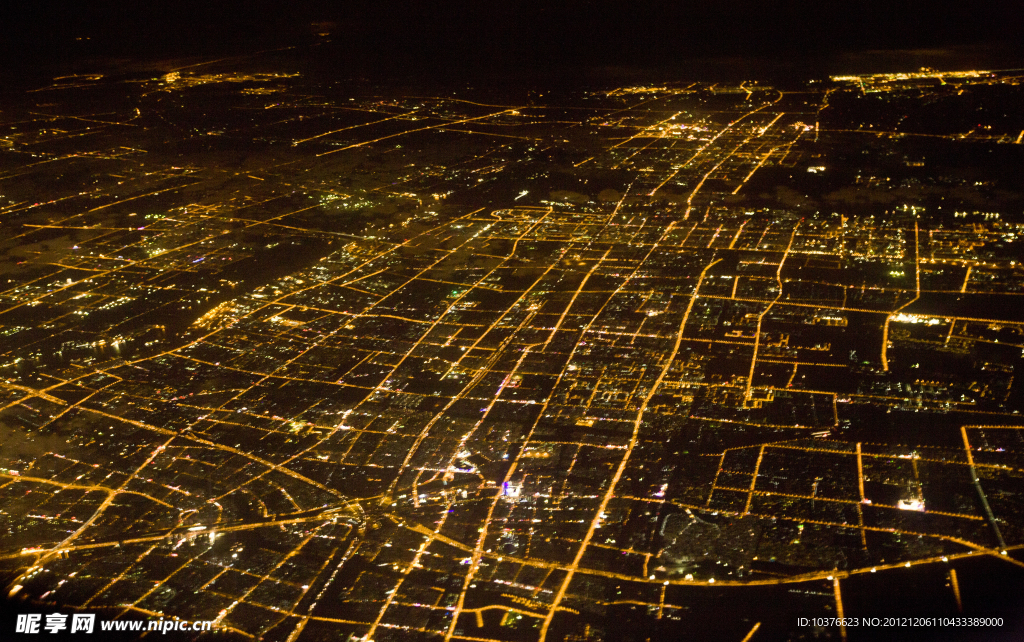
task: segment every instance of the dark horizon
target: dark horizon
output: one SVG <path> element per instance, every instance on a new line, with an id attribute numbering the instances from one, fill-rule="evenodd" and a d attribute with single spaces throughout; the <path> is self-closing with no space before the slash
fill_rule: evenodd
<path id="1" fill-rule="evenodd" d="M 1015 13 L 1008 5 L 936 7 L 935 3 L 863 1 L 832 5 L 795 1 L 766 4 L 747 0 L 719 3 L 651 2 L 627 12 L 596 1 L 554 4 L 520 1 L 501 3 L 441 2 L 343 4 L 278 1 L 154 4 L 110 0 L 69 6 L 34 6 L 5 10 L 2 46 L 8 74 L 87 71 L 106 60 L 152 64 L 164 59 L 240 55 L 291 47 L 302 49 L 300 56 L 339 75 L 367 76 L 372 80 L 423 78 L 426 82 L 508 78 L 527 80 L 581 76 L 652 77 L 677 74 L 697 77 L 712 74 L 806 78 L 831 74 L 913 70 L 923 65 L 952 69 L 977 67 L 1006 69 L 1024 66 L 1024 47 L 1017 36 Z"/>

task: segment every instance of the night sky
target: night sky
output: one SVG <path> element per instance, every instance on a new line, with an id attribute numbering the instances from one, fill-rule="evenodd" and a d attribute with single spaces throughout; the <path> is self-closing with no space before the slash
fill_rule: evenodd
<path id="1" fill-rule="evenodd" d="M 562 2 L 423 0 L 412 2 L 304 2 L 273 0 L 198 2 L 135 2 L 102 0 L 97 2 L 23 3 L 3 10 L 3 53 L 11 69 L 77 65 L 100 58 L 157 59 L 164 57 L 250 53 L 259 49 L 314 43 L 318 33 L 331 33 L 326 59 L 349 70 L 382 76 L 412 74 L 432 76 L 573 73 L 598 69 L 673 70 L 716 61 L 757 72 L 770 67 L 817 73 L 859 71 L 864 67 L 893 67 L 929 64 L 952 68 L 973 64 L 1013 66 L 1024 59 L 1019 33 L 1019 7 L 1010 2 L 941 3 L 899 0 L 798 1 L 782 0 L 603 2 L 572 0 Z"/>

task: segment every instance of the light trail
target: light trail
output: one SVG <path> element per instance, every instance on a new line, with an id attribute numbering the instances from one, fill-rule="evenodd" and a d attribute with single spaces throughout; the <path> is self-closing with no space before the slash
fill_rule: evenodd
<path id="1" fill-rule="evenodd" d="M 950 581 L 950 585 L 955 597 L 958 612 L 963 612 L 963 608 L 959 586 L 956 570 L 952 568 L 949 571 L 948 576 Z"/>
<path id="2" fill-rule="evenodd" d="M 57 556 L 59 551 L 67 549 L 71 543 L 91 527 L 94 522 L 100 517 L 125 487 L 135 479 L 137 475 L 149 465 L 175 438 L 174 434 L 164 442 L 153 450 L 150 454 L 113 492 L 109 492 L 87 521 L 55 546 L 41 556 L 30 569 L 23 572 L 8 583 L 8 588 L 22 583 L 22 581 L 30 571 L 37 567 L 42 567 Z"/>
<path id="3" fill-rule="evenodd" d="M 738 118 L 730 122 L 702 147 L 688 160 L 680 165 L 665 179 L 647 195 L 652 196 L 677 175 L 680 170 L 684 168 L 701 154 L 721 136 L 742 120 L 755 113 L 782 100 L 783 94 L 779 91 L 779 98 L 772 102 L 764 105 L 746 113 Z"/>
<path id="4" fill-rule="evenodd" d="M 914 229 L 915 249 L 915 268 L 916 290 L 915 296 L 909 301 L 886 316 L 883 326 L 883 333 L 881 345 L 881 360 L 883 371 L 888 371 L 889 367 L 887 353 L 889 343 L 888 339 L 889 325 L 894 315 L 906 308 L 919 299 L 921 294 L 920 281 L 919 231 L 917 222 L 915 221 Z"/>
<path id="5" fill-rule="evenodd" d="M 800 222 L 793 226 L 788 243 L 776 271 L 776 279 L 778 287 L 778 294 L 758 316 L 755 334 L 755 340 L 752 359 L 746 383 L 745 399 L 749 401 L 751 397 L 751 391 L 757 360 L 760 344 L 762 323 L 765 316 L 772 308 L 776 303 L 780 301 L 783 294 L 783 284 L 781 276 L 781 272 L 792 246 Z"/>
<path id="6" fill-rule="evenodd" d="M 845 618 L 840 586 L 840 581 L 838 577 L 834 577 L 833 581 L 834 599 L 836 607 L 836 616 L 839 621 L 840 635 L 843 640 L 847 640 L 847 631 L 845 622 Z"/>
<path id="7" fill-rule="evenodd" d="M 295 146 L 333 134 L 353 129 L 377 124 L 397 119 L 403 119 L 416 112 L 414 109 L 413 111 L 361 124 L 349 126 L 326 132 L 303 139 L 293 141 L 292 145 Z"/>
<path id="8" fill-rule="evenodd" d="M 515 112 L 525 107 L 516 107 L 478 117 L 474 117 L 453 121 L 447 121 L 443 123 L 409 130 L 384 136 L 371 140 L 353 144 L 343 147 L 318 154 L 315 156 L 320 157 L 375 143 L 396 137 L 418 132 L 448 127 L 469 122 L 491 118 L 510 113 Z"/>
<path id="9" fill-rule="evenodd" d="M 971 478 L 988 521 L 999 545 L 1000 549 L 1006 550 L 1007 546 L 988 501 L 987 497 L 982 488 L 976 470 L 968 436 L 966 426 L 961 426 L 961 432 L 966 456 Z"/>
<path id="10" fill-rule="evenodd" d="M 608 487 L 572 562 L 566 572 L 566 576 L 562 581 L 541 627 L 539 641 L 544 642 L 550 624 L 569 586 L 589 543 L 601 521 L 629 460 L 630 456 L 638 441 L 640 428 L 644 413 L 650 401 L 657 392 L 662 381 L 670 369 L 679 351 L 686 322 L 707 271 L 722 259 L 715 259 L 703 269 L 690 297 L 690 303 L 680 323 L 673 349 L 666 359 L 665 363 L 637 411 L 629 444 L 614 474 L 609 482 Z"/>

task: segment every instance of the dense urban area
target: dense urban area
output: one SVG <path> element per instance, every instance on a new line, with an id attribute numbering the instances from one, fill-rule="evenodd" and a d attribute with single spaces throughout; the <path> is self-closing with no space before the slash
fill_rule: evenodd
<path id="1" fill-rule="evenodd" d="M 813 79 L 778 88 L 757 80 L 535 90 L 460 86 L 430 93 L 359 80 L 327 81 L 270 60 L 260 65 L 223 61 L 144 72 L 67 76 L 0 96 L 0 575 L 7 600 L 22 610 L 100 613 L 102 618 L 213 621 L 199 638 L 290 642 L 395 640 L 480 641 L 914 639 L 968 634 L 948 628 L 861 630 L 837 618 L 895 616 L 1004 617 L 1003 627 L 970 629 L 981 640 L 1020 623 L 1024 567 L 1024 398 L 1018 376 L 1024 363 L 1024 118 L 1020 72 L 935 70 Z"/>

